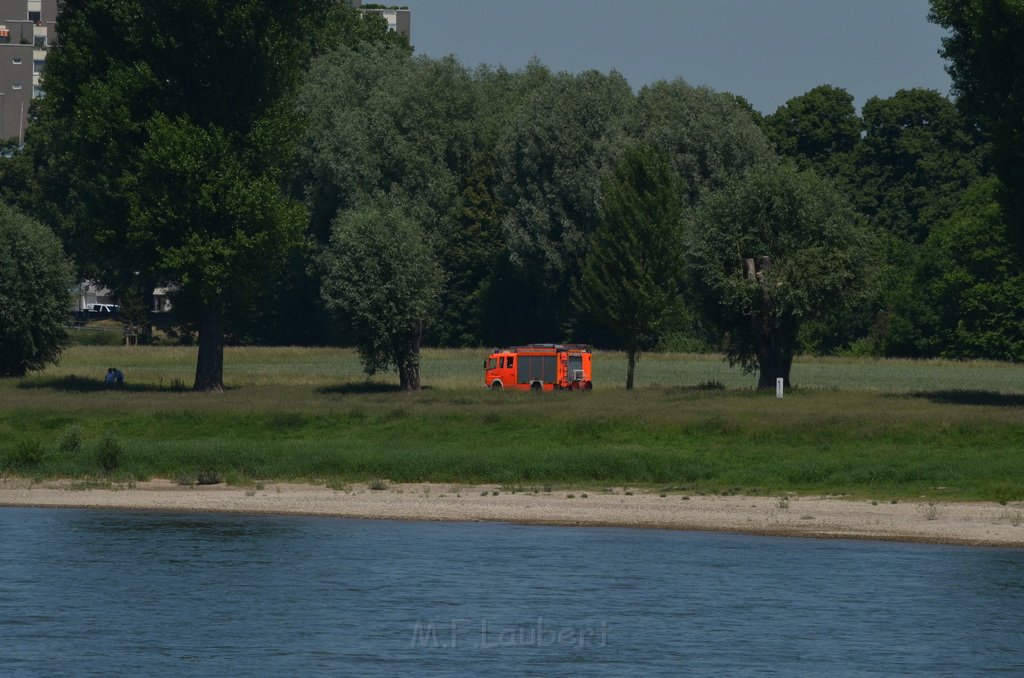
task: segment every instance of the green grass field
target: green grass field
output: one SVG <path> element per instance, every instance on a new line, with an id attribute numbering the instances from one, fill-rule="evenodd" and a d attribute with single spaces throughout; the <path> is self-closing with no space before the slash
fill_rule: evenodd
<path id="1" fill-rule="evenodd" d="M 803 358 L 793 366 L 794 389 L 783 400 L 751 390 L 755 380 L 713 356 L 646 355 L 639 364 L 635 391 L 624 391 L 625 359 L 620 353 L 596 353 L 594 393 L 492 393 L 481 388 L 484 350 L 433 350 L 423 354 L 424 391 L 413 395 L 396 392 L 394 374 L 367 381 L 352 350 L 295 348 L 228 348 L 226 355 L 226 394 L 191 393 L 195 348 L 75 346 L 66 353 L 61 364 L 22 380 L 0 380 L 0 473 L 38 478 L 195 479 L 202 475 L 239 483 L 287 479 L 337 483 L 384 478 L 396 481 L 483 482 L 526 487 L 548 485 L 669 487 L 685 493 L 818 493 L 885 498 L 1024 499 L 1024 366 L 982 362 L 933 362 Z M 108 365 L 122 368 L 129 382 L 123 390 L 104 389 L 101 381 Z M 703 388 L 714 381 L 727 388 Z"/>

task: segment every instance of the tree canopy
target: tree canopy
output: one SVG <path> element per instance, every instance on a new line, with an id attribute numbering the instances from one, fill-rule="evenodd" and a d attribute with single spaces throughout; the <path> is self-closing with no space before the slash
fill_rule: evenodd
<path id="1" fill-rule="evenodd" d="M 196 390 L 223 389 L 224 321 L 256 297 L 253 281 L 270 276 L 300 237 L 304 221 L 301 204 L 284 192 L 285 174 L 293 153 L 297 119 L 289 113 L 287 102 L 314 53 L 369 31 L 353 9 L 330 0 L 275 5 L 245 0 L 69 0 L 62 5 L 57 24 L 61 39 L 48 55 L 44 84 L 47 94 L 35 108 L 28 144 L 37 161 L 44 211 L 82 260 L 83 272 L 121 290 L 137 285 L 150 290 L 158 283 L 172 283 L 178 294 L 177 310 L 184 319 L 198 322 L 200 346 L 195 383 Z M 375 39 L 389 40 L 381 21 Z"/>
<path id="2" fill-rule="evenodd" d="M 943 38 L 941 54 L 948 61 L 947 69 L 952 79 L 958 105 L 970 118 L 979 122 L 982 130 L 992 141 L 995 171 L 1001 180 L 1001 195 L 1007 218 L 1015 228 L 1019 237 L 1024 238 L 1024 107 L 1024 51 L 1021 47 L 1021 37 L 1024 33 L 1024 4 L 1018 0 L 931 0 L 930 20 L 948 30 L 949 34 Z"/>
<path id="3" fill-rule="evenodd" d="M 855 155 L 858 207 L 881 228 L 916 243 L 921 243 L 927 238 L 930 228 L 950 215 L 955 208 L 959 195 L 981 175 L 985 148 L 952 103 L 934 90 L 912 89 L 899 91 L 888 99 L 871 98 L 865 104 L 862 112 L 865 130 L 863 140 L 858 144 Z"/>
<path id="4" fill-rule="evenodd" d="M 667 154 L 671 165 L 681 178 L 687 205 L 695 204 L 706 192 L 720 188 L 750 168 L 771 162 L 775 156 L 749 108 L 731 94 L 715 91 L 707 87 L 693 87 L 681 80 L 657 82 L 641 88 L 629 124 L 631 136 Z"/>
<path id="5" fill-rule="evenodd" d="M 0 204 L 0 288 L 3 292 L 0 296 L 0 377 L 22 376 L 30 371 L 40 369 L 57 360 L 66 341 L 72 279 L 71 265 L 65 256 L 59 241 L 49 229 L 10 207 Z"/>
<path id="6" fill-rule="evenodd" d="M 570 281 L 578 276 L 580 259 L 585 253 L 589 237 L 597 227 L 601 182 L 626 147 L 625 121 L 634 100 L 626 80 L 617 73 L 606 74 L 590 71 L 577 75 L 558 73 L 531 93 L 512 120 L 496 149 L 497 175 L 496 195 L 506 209 L 500 224 L 517 297 L 513 314 L 522 341 L 541 336 L 561 337 L 570 312 Z"/>
<path id="7" fill-rule="evenodd" d="M 1005 233 L 1002 210 L 997 198 L 999 191 L 999 180 L 988 178 L 980 181 L 964 194 L 955 213 L 935 228 L 927 241 L 914 277 L 914 285 L 920 292 L 920 300 L 907 294 L 911 307 L 902 311 L 916 330 L 914 350 L 924 355 L 958 358 L 992 358 L 1020 361 L 1024 358 L 1024 261 Z"/>
<path id="8" fill-rule="evenodd" d="M 813 168 L 824 176 L 834 176 L 842 171 L 841 165 L 849 160 L 849 155 L 861 139 L 862 124 L 854 106 L 854 97 L 845 90 L 831 85 L 820 85 L 801 95 L 790 99 L 774 113 L 765 118 L 764 125 L 768 138 L 774 143 L 778 152 L 787 157 L 793 158 L 801 169 Z"/>
<path id="9" fill-rule="evenodd" d="M 329 307 L 352 326 L 365 371 L 370 375 L 393 368 L 398 370 L 402 390 L 419 390 L 421 384 L 419 368 L 420 346 L 424 327 L 435 315 L 444 276 L 425 233 L 417 222 L 396 208 L 366 207 L 357 210 L 341 212 L 335 221 L 329 245 L 320 259 L 324 273 L 322 293 Z"/>
<path id="10" fill-rule="evenodd" d="M 433 336 L 445 343 L 471 342 L 477 326 L 471 302 L 483 279 L 494 248 L 487 238 L 495 226 L 487 211 L 489 204 L 490 152 L 496 135 L 488 123 L 495 102 L 483 102 L 481 78 L 491 78 L 491 72 L 472 73 L 452 58 L 435 60 L 424 57 L 412 58 L 402 47 L 365 45 L 357 50 L 341 49 L 316 60 L 299 95 L 299 108 L 310 121 L 303 156 L 308 169 L 307 190 L 313 209 L 313 232 L 317 241 L 325 241 L 325 226 L 340 211 L 385 201 L 399 206 L 437 240 L 440 262 L 453 284 L 443 292 L 443 315 L 430 325 Z M 485 214 L 472 213 L 482 207 Z"/>
<path id="11" fill-rule="evenodd" d="M 864 287 L 868 265 L 867 235 L 850 206 L 832 185 L 808 171 L 800 172 L 787 162 L 776 166 L 757 168 L 706 197 L 692 215 L 689 237 L 697 288 L 704 298 L 705 313 L 722 331 L 728 359 L 750 371 L 759 371 L 758 388 L 774 388 L 777 377 L 789 384 L 791 360 L 799 349 L 800 327 L 806 322 L 847 313 Z"/>

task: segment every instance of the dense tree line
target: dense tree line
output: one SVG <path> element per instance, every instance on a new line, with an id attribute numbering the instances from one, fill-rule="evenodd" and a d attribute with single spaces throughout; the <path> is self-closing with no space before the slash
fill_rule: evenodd
<path id="1" fill-rule="evenodd" d="M 380 21 L 331 0 L 308 1 L 284 12 L 265 3 L 242 1 L 68 0 L 59 16 L 61 43 L 50 55 L 25 149 L 8 148 L 0 162 L 1 198 L 54 228 L 81 274 L 140 298 L 157 285 L 173 284 L 179 318 L 200 332 L 196 388 L 220 389 L 223 342 L 358 345 L 368 371 L 397 368 L 404 387 L 417 388 L 419 343 L 458 346 L 572 339 L 628 350 L 631 369 L 641 352 L 653 349 L 722 350 L 730 360 L 760 374 L 761 387 L 786 379 L 795 352 L 1024 359 L 1020 231 L 1020 167 L 1020 96 L 1022 65 L 1012 37 L 1024 18 L 1008 0 L 933 0 L 932 20 L 952 31 L 943 46 L 959 99 L 916 88 L 868 100 L 858 114 L 848 91 L 822 84 L 763 117 L 740 97 L 675 80 L 652 83 L 635 93 L 617 72 L 554 73 L 537 61 L 517 72 L 418 56 Z"/>

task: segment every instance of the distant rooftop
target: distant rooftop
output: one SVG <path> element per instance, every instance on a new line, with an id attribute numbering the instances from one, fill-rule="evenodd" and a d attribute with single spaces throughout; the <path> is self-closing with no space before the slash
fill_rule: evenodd
<path id="1" fill-rule="evenodd" d="M 371 12 L 380 14 L 387 21 L 389 29 L 404 35 L 408 38 L 411 37 L 411 13 L 407 6 L 403 5 L 388 5 L 377 3 L 368 3 L 364 4 L 361 0 L 351 0 L 352 7 L 359 10 L 364 13 Z"/>

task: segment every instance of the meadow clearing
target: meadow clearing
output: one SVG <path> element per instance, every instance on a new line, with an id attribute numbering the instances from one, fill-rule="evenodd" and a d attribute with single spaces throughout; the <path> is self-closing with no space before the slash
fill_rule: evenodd
<path id="1" fill-rule="evenodd" d="M 482 365 L 488 349 L 425 350 L 422 393 L 398 393 L 394 374 L 366 380 L 354 350 L 326 348 L 227 348 L 225 360 L 226 393 L 191 393 L 195 348 L 73 346 L 58 365 L 24 379 L 0 381 L 0 474 L 38 479 L 63 478 L 121 482 L 161 477 L 184 483 L 215 479 L 240 484 L 277 480 L 303 480 L 337 485 L 382 478 L 395 482 L 495 483 L 512 488 L 554 486 L 640 486 L 693 494 L 827 494 L 853 497 L 1024 500 L 1024 366 L 999 363 L 822 358 L 798 358 L 792 371 L 794 388 L 782 399 L 752 390 L 757 378 L 730 367 L 717 355 L 647 354 L 637 366 L 637 389 L 625 391 L 625 356 L 612 352 L 594 353 L 594 392 L 539 394 L 483 390 Z M 123 369 L 128 382 L 123 389 L 105 389 L 101 380 L 109 365 Z"/>

